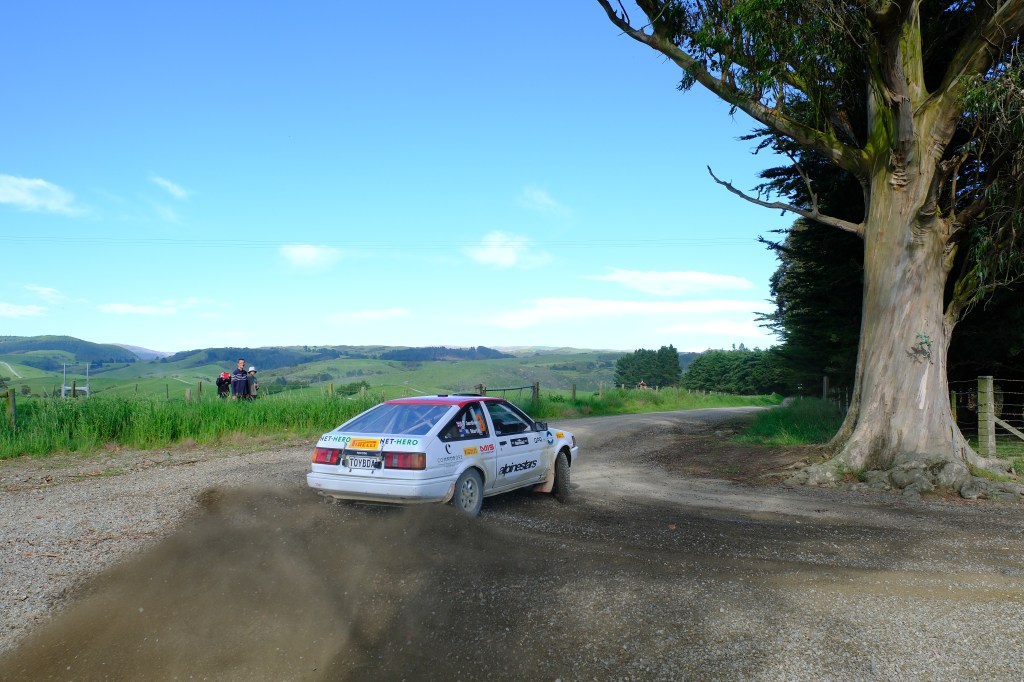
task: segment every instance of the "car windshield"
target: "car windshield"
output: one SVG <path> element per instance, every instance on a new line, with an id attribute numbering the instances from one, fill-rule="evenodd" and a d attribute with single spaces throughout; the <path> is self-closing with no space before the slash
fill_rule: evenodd
<path id="1" fill-rule="evenodd" d="M 344 424 L 338 430 L 347 432 L 371 434 L 391 434 L 424 435 L 450 411 L 451 407 L 446 405 L 400 404 L 381 404 Z"/>

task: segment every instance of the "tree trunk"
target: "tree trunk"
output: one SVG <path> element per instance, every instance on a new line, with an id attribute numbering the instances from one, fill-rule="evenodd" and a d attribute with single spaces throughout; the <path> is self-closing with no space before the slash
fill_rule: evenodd
<path id="1" fill-rule="evenodd" d="M 833 460 L 810 471 L 811 482 L 830 482 L 846 472 L 864 470 L 917 471 L 930 482 L 958 488 L 970 477 L 970 466 L 993 466 L 992 462 L 977 457 L 960 432 L 952 416 L 946 375 L 947 353 L 953 323 L 944 316 L 946 226 L 939 217 L 922 218 L 923 192 L 930 178 L 917 175 L 918 182 L 895 188 L 884 171 L 874 179 L 865 230 L 863 315 L 853 400 L 845 421 L 831 445 L 838 451 Z M 909 478 L 893 475 L 893 482 L 899 486 Z M 922 489 L 928 487 L 919 475 L 915 480 Z"/>

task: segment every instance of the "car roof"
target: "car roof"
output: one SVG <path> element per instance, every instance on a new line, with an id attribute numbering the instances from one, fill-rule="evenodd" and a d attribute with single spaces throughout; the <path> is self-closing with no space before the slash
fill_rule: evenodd
<path id="1" fill-rule="evenodd" d="M 429 405 L 450 405 L 463 406 L 469 403 L 483 400 L 491 402 L 507 402 L 502 398 L 491 396 L 485 396 L 466 394 L 441 394 L 443 395 L 421 396 L 398 398 L 385 401 L 385 404 L 406 404 Z"/>

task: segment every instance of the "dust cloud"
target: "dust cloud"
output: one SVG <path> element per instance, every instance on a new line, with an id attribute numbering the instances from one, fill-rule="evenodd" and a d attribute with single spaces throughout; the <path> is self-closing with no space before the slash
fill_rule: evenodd
<path id="1" fill-rule="evenodd" d="M 83 586 L 72 605 L 0 661 L 1 680 L 140 680 L 205 679 L 218 680 L 419 679 L 443 676 L 469 680 L 486 668 L 501 677 L 537 670 L 507 668 L 507 644 L 522 627 L 516 596 L 534 594 L 527 572 L 544 569 L 543 550 L 531 559 L 523 537 L 500 526 L 466 518 L 449 507 L 392 508 L 326 504 L 306 491 L 210 489 L 201 494 L 199 511 L 168 539 Z"/>

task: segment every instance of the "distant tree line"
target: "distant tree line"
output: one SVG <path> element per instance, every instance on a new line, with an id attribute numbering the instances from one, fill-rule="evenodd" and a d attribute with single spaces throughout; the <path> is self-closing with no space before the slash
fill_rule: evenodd
<path id="1" fill-rule="evenodd" d="M 324 360 L 332 360 L 348 356 L 344 352 L 330 347 L 305 349 L 285 347 L 255 348 L 229 348 L 208 349 L 183 351 L 161 359 L 161 363 L 183 362 L 183 367 L 197 367 L 212 364 L 223 364 L 225 368 L 233 367 L 238 358 L 245 358 L 247 364 L 256 366 L 260 370 L 268 370 Z"/>
<path id="2" fill-rule="evenodd" d="M 515 356 L 482 346 L 466 348 L 426 347 L 401 349 L 392 350 L 380 353 L 379 358 L 385 360 L 411 362 L 457 360 L 481 360 L 511 358 Z"/>

